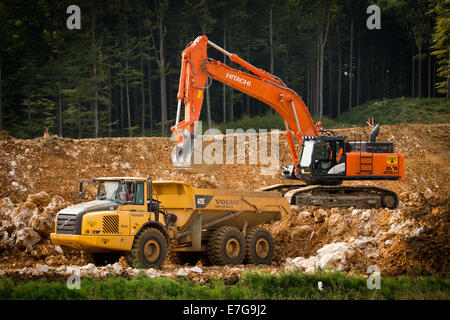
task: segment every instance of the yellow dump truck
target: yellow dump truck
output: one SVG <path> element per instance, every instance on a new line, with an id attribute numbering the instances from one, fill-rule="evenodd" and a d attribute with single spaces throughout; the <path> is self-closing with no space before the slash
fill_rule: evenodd
<path id="1" fill-rule="evenodd" d="M 259 225 L 282 219 L 289 210 L 288 201 L 277 192 L 242 192 L 196 188 L 186 183 L 173 181 L 153 181 L 144 178 L 126 177 L 106 177 L 80 181 L 80 198 L 83 194 L 83 184 L 94 182 L 97 186 L 96 200 L 73 205 L 58 212 L 55 223 L 55 233 L 50 234 L 52 243 L 79 249 L 93 254 L 97 264 L 112 262 L 123 254 L 130 265 L 143 268 L 160 267 L 164 262 L 169 252 L 179 263 L 194 263 L 204 254 L 212 264 L 239 264 L 243 263 L 266 264 L 271 262 L 274 252 L 274 243 L 270 233 Z"/>

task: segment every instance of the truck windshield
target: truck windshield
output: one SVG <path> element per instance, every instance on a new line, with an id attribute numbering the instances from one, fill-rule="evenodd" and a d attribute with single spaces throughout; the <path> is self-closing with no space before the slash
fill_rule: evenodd
<path id="1" fill-rule="evenodd" d="M 96 199 L 99 200 L 109 200 L 117 202 L 121 202 L 123 201 L 119 198 L 119 194 L 118 190 L 120 185 L 120 181 L 101 181 L 100 183 L 99 181 L 98 191 Z"/>
<path id="2" fill-rule="evenodd" d="M 300 167 L 309 167 L 311 163 L 313 150 L 314 148 L 314 141 L 310 140 L 306 141 L 305 141 L 303 145 L 301 159 L 300 163 Z"/>

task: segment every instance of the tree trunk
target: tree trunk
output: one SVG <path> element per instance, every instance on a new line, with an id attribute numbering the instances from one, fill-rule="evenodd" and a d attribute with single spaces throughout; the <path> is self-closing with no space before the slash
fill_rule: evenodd
<path id="1" fill-rule="evenodd" d="M 126 97 L 126 101 L 128 128 L 128 133 L 130 137 L 131 135 L 131 115 L 130 106 L 129 85 L 129 68 L 128 53 L 127 53 L 125 57 L 125 87 L 126 91 L 125 93 Z M 128 52 L 128 38 L 127 27 L 128 27 L 127 18 L 125 18 L 125 51 Z"/>
<path id="2" fill-rule="evenodd" d="M 78 130 L 78 139 L 81 139 L 82 137 L 82 131 L 81 120 L 80 116 L 81 117 L 80 113 L 81 113 L 80 109 L 81 107 L 79 102 L 77 105 L 77 114 Z"/>
<path id="3" fill-rule="evenodd" d="M 352 108 L 352 82 L 353 74 L 352 70 L 353 64 L 353 16 L 351 17 L 350 34 L 350 43 L 349 62 L 349 109 Z"/>
<path id="4" fill-rule="evenodd" d="M 319 29 L 320 31 L 319 35 L 320 39 L 319 54 L 319 83 L 318 81 L 319 87 L 319 91 L 318 95 L 319 99 L 319 119 L 321 122 L 323 115 L 323 77 L 324 61 L 323 63 L 324 58 L 324 54 L 325 46 L 327 42 L 329 28 L 330 16 L 329 9 L 327 6 L 326 1 L 322 0 L 322 21 Z M 323 23 L 326 18 L 326 26 L 324 31 L 323 27 Z M 327 13 L 328 10 L 328 15 Z"/>
<path id="5" fill-rule="evenodd" d="M 332 104 L 332 81 L 331 62 L 331 49 L 329 45 L 328 48 L 328 71 L 329 89 L 329 98 L 328 102 L 329 106 L 329 114 L 331 118 L 332 116 L 333 111 Z"/>
<path id="6" fill-rule="evenodd" d="M 123 91 L 124 89 L 122 83 L 122 79 L 119 81 L 121 81 L 119 86 L 120 100 L 120 127 L 121 135 L 123 135 L 124 123 L 124 100 Z"/>
<path id="7" fill-rule="evenodd" d="M 57 122 L 58 134 L 61 138 L 62 136 L 62 92 L 61 94 L 62 88 L 61 70 L 60 63 L 60 58 L 59 49 L 57 55 L 58 68 L 57 73 L 58 71 L 58 86 L 57 84 L 58 92 L 58 98 L 57 117 Z M 31 112 L 31 107 L 30 110 Z"/>
<path id="8" fill-rule="evenodd" d="M 172 101 L 176 100 L 176 98 L 174 100 L 174 95 L 175 93 L 175 97 L 177 93 L 176 91 L 174 94 L 173 86 L 171 86 L 171 75 L 169 72 L 166 77 L 166 81 L 167 87 L 166 91 L 167 101 L 171 102 Z M 171 107 L 172 104 L 169 103 L 167 108 L 166 115 L 166 120 L 173 119 L 175 118 L 176 110 L 175 111 L 173 115 L 172 113 L 175 108 Z"/>
<path id="9" fill-rule="evenodd" d="M 449 98 L 450 92 L 450 78 L 447 72 L 447 88 L 446 97 Z M 448 53 L 448 57 L 447 62 L 448 60 L 447 66 L 448 64 L 447 70 L 450 70 L 450 48 L 449 46 Z"/>
<path id="10" fill-rule="evenodd" d="M 315 52 L 312 48 L 311 51 L 311 55 L 310 59 L 311 71 L 310 73 L 311 77 L 311 94 L 310 111 L 311 115 L 313 115 L 316 109 L 316 80 L 318 71 L 317 68 L 317 60 L 315 56 Z"/>
<path id="11" fill-rule="evenodd" d="M 108 102 L 107 106 L 108 120 L 108 137 L 111 137 L 112 135 L 112 91 L 112 77 L 111 70 L 109 70 L 108 79 Z"/>
<path id="12" fill-rule="evenodd" d="M 316 37 L 316 69 L 314 74 L 316 78 L 315 79 L 315 90 L 314 94 L 315 96 L 314 111 L 314 115 L 316 118 L 319 114 L 320 96 L 319 98 L 320 86 L 320 80 L 321 82 L 320 73 L 320 34 L 317 30 Z"/>
<path id="13" fill-rule="evenodd" d="M 229 117 L 229 121 L 232 121 L 234 118 L 234 112 L 233 108 L 234 98 L 234 89 L 232 88 L 230 88 L 230 110 L 229 108 L 230 113 Z"/>
<path id="14" fill-rule="evenodd" d="M 412 49 L 412 55 L 411 53 L 412 59 L 412 63 L 411 82 L 411 95 L 413 99 L 415 96 L 415 61 L 414 57 L 415 49 L 414 51 L 415 45 L 413 42 Z"/>
<path id="15" fill-rule="evenodd" d="M 371 98 L 371 90 L 370 92 L 371 84 L 371 77 L 372 65 L 369 59 L 369 63 L 367 77 L 367 100 L 370 100 Z"/>
<path id="16" fill-rule="evenodd" d="M 152 134 L 153 128 L 153 115 L 152 96 L 152 84 L 151 65 L 151 61 L 149 58 L 148 66 L 148 91 L 149 111 L 149 119 L 150 123 L 149 126 L 150 130 L 150 134 Z M 149 57 L 151 53 L 149 48 Z"/>
<path id="17" fill-rule="evenodd" d="M 431 51 L 430 46 L 431 48 L 431 43 L 429 42 L 428 59 L 428 94 L 428 98 L 431 98 L 431 90 L 432 86 L 431 73 Z"/>
<path id="18" fill-rule="evenodd" d="M 93 88 L 93 99 L 92 108 L 94 124 L 94 138 L 98 138 L 98 99 L 97 76 L 96 54 L 95 31 L 95 17 L 94 6 L 91 9 L 91 46 L 94 58 L 92 66 Z"/>
<path id="19" fill-rule="evenodd" d="M 126 65 L 125 70 L 126 70 L 125 79 L 125 96 L 126 100 L 127 118 L 127 123 L 128 133 L 130 137 L 131 135 L 131 118 L 130 105 L 129 88 L 128 66 L 129 68 L 128 60 L 128 58 L 126 61 Z"/>
<path id="20" fill-rule="evenodd" d="M 144 74 L 144 62 L 142 44 L 142 38 L 141 29 L 139 26 L 139 39 L 140 45 L 139 43 L 140 51 L 140 62 L 141 82 L 141 118 L 142 116 L 141 123 L 141 135 L 145 137 L 145 95 Z"/>
<path id="21" fill-rule="evenodd" d="M 340 40 L 339 35 L 339 23 L 337 23 L 337 27 L 336 29 L 337 35 L 338 55 L 338 90 L 337 109 L 337 116 L 339 119 L 341 112 L 341 101 L 342 81 L 342 56 Z"/>
<path id="22" fill-rule="evenodd" d="M 289 81 L 288 78 L 288 71 L 287 73 L 288 65 L 288 37 L 286 36 L 284 51 L 284 60 L 283 77 L 285 82 Z"/>
<path id="23" fill-rule="evenodd" d="M 307 62 L 306 71 L 307 69 L 306 82 L 307 93 L 306 102 L 308 109 L 310 106 L 311 84 L 311 72 L 310 54 L 310 50 L 307 50 L 307 58 L 306 60 Z"/>
<path id="24" fill-rule="evenodd" d="M 356 101 L 356 105 L 359 105 L 360 103 L 360 38 L 358 35 L 358 55 L 357 60 L 358 58 L 357 67 L 357 86 L 356 91 L 357 89 L 356 96 L 357 94 Z"/>
<path id="25" fill-rule="evenodd" d="M 318 51 L 318 78 L 317 82 L 318 86 L 317 97 L 318 97 L 317 110 L 317 114 L 319 118 L 319 122 L 320 121 L 322 120 L 323 106 L 323 48 L 322 44 L 323 32 L 323 22 L 324 24 L 323 16 L 325 7 L 324 6 L 324 0 L 322 0 L 322 9 L 323 9 L 321 22 L 319 22 L 318 37 L 318 44 L 319 42 Z"/>
<path id="26" fill-rule="evenodd" d="M 166 132 L 165 123 L 167 119 L 167 109 L 166 86 L 165 64 L 164 41 L 164 27 L 163 18 L 161 15 L 159 18 L 159 29 L 160 45 L 159 43 L 160 51 L 160 76 L 161 98 L 161 117 L 162 126 L 161 128 L 163 138 L 166 136 Z"/>
<path id="27" fill-rule="evenodd" d="M 139 97 L 139 91 L 137 87 L 131 87 L 131 96 L 133 99 L 133 103 L 131 106 L 132 118 L 135 125 L 136 126 L 138 126 L 139 122 L 139 101 L 138 103 Z"/>
<path id="28" fill-rule="evenodd" d="M 273 22 L 272 24 L 273 16 L 273 6 L 274 6 L 272 1 L 273 0 L 269 1 L 269 36 L 270 56 L 270 73 L 273 74 L 274 70 L 274 58 L 273 39 Z"/>
<path id="29" fill-rule="evenodd" d="M 418 96 L 419 98 L 422 97 L 422 47 L 419 47 L 418 60 Z"/>
<path id="30" fill-rule="evenodd" d="M 435 88 L 436 76 L 436 60 L 433 56 L 432 58 L 432 90 L 432 98 L 435 98 L 435 94 L 436 92 Z"/>
<path id="31" fill-rule="evenodd" d="M 386 97 L 385 74 L 385 58 L 383 55 L 382 69 L 381 74 L 381 78 L 382 94 L 382 98 L 384 98 Z"/>
<path id="32" fill-rule="evenodd" d="M 27 87 L 27 100 L 28 118 L 28 128 L 30 131 L 31 134 L 32 117 L 31 116 L 31 101 L 30 84 L 28 84 Z"/>

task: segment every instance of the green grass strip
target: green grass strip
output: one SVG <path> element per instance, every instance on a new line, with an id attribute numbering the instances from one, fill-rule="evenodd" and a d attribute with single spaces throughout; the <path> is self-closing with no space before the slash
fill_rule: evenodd
<path id="1" fill-rule="evenodd" d="M 215 299 L 325 299 L 348 299 L 353 300 L 370 299 L 450 299 L 450 279 L 433 276 L 422 277 L 413 279 L 405 276 L 381 279 L 381 289 L 368 290 L 366 277 L 358 276 L 351 276 L 338 272 L 322 272 L 314 275 L 293 273 L 282 273 L 278 275 L 272 275 L 254 272 L 245 274 L 238 282 L 230 286 L 218 279 L 211 279 L 205 284 L 190 281 L 183 278 L 173 279 L 161 277 L 152 279 L 143 274 L 130 279 L 112 276 L 106 279 L 96 279 L 82 276 L 80 289 L 68 289 L 64 280 L 50 281 L 45 279 L 35 280 L 22 280 L 12 279 L 5 276 L 0 277 L 0 299 L 52 300 L 61 299 L 95 299 L 99 300 L 110 299 L 150 299 L 200 299 L 204 300 Z M 318 284 L 320 280 L 323 285 L 323 290 L 319 291 Z"/>

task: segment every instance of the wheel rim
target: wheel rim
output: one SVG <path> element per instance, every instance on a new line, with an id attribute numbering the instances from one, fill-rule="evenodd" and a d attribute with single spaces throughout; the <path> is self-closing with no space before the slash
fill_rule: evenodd
<path id="1" fill-rule="evenodd" d="M 239 241 L 235 240 L 237 239 L 231 238 L 233 239 L 229 239 L 226 244 L 226 253 L 229 258 L 233 259 L 237 257 L 239 257 L 238 256 L 240 252 L 240 246 Z"/>
<path id="2" fill-rule="evenodd" d="M 155 261 L 158 257 L 160 252 L 160 247 L 158 243 L 154 240 L 150 240 L 145 244 L 144 249 L 144 255 L 147 261 L 151 262 Z"/>
<path id="3" fill-rule="evenodd" d="M 267 240 L 263 238 L 259 238 L 261 239 L 258 239 L 255 245 L 255 250 L 258 257 L 263 258 L 267 257 L 269 253 L 269 244 Z"/>

